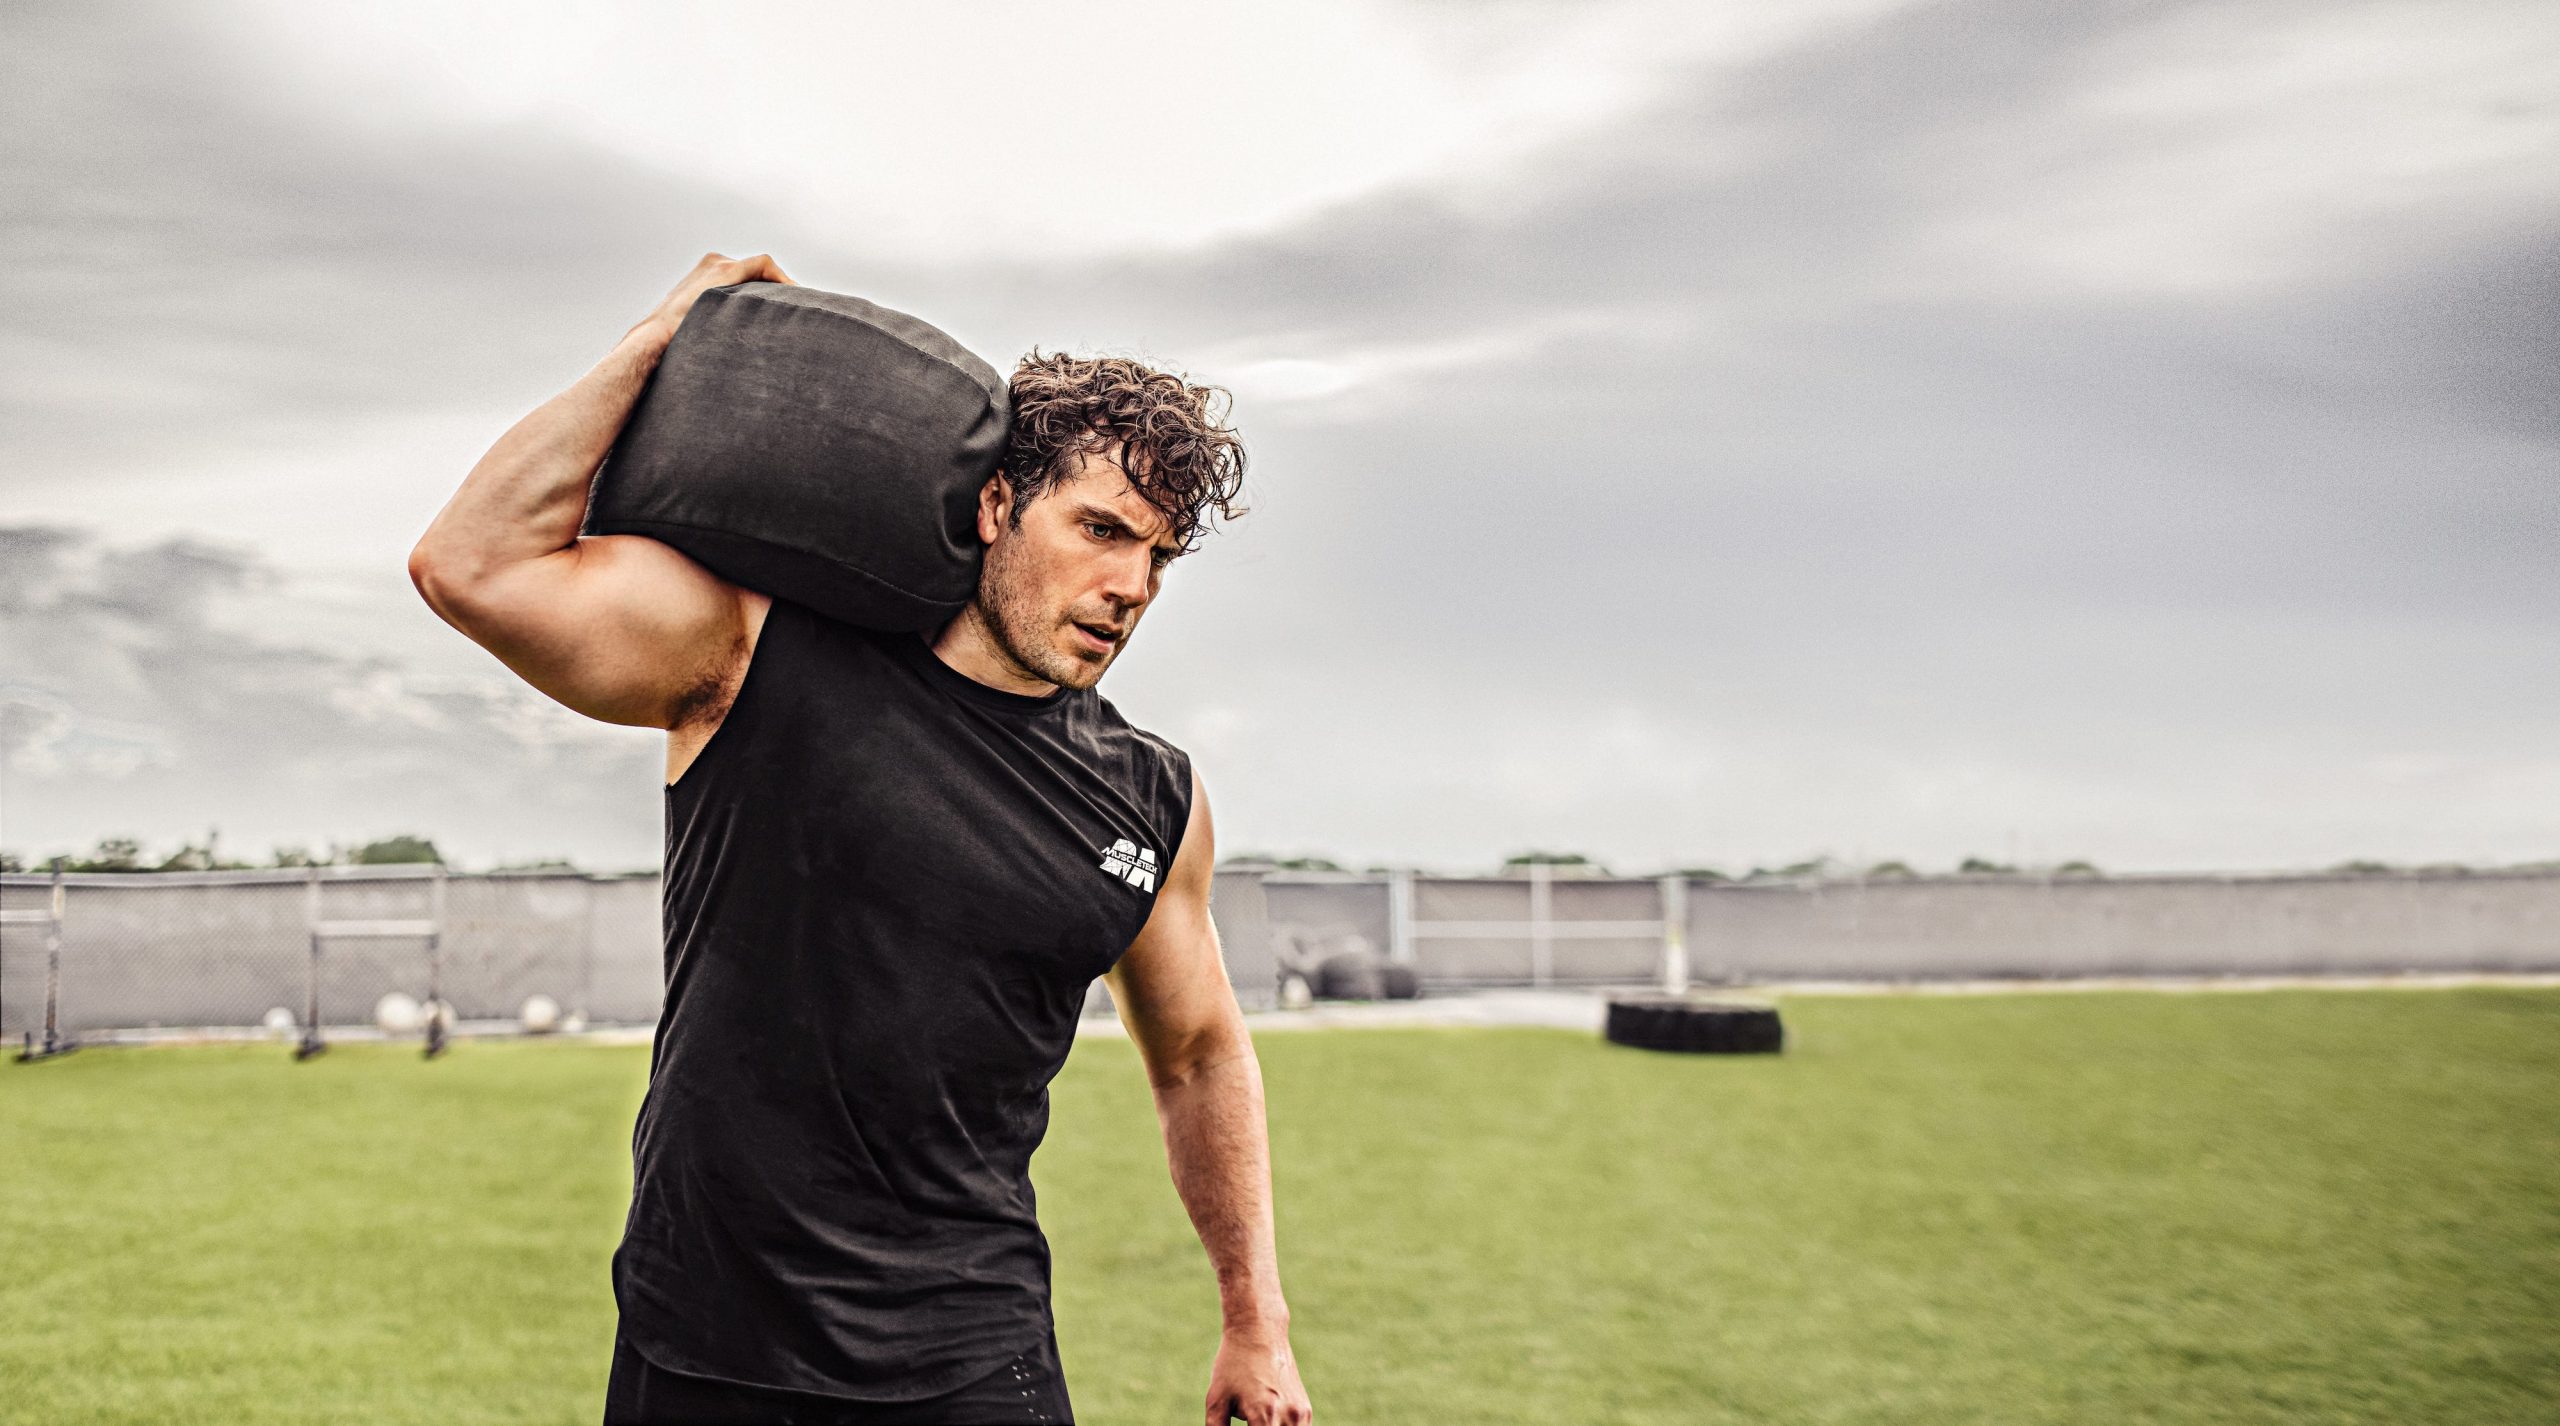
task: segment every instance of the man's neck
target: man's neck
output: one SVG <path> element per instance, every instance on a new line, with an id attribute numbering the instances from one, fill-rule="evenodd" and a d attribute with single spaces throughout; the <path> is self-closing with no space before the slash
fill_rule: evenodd
<path id="1" fill-rule="evenodd" d="M 978 682 L 1001 691 L 1030 696 L 1046 696 L 1059 686 L 1036 676 L 1007 654 L 988 626 L 979 607 L 973 602 L 927 641 L 935 654 L 947 665 Z"/>

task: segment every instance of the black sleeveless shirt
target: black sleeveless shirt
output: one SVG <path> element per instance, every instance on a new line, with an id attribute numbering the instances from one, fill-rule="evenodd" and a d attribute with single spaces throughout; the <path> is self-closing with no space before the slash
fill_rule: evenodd
<path id="1" fill-rule="evenodd" d="M 1193 790 L 1187 755 L 1131 725 L 1093 689 L 1027 696 L 988 687 L 943 663 L 919 634 L 865 631 L 775 598 L 725 719 L 666 795 L 665 1000 L 633 1140 L 634 1190 L 612 1277 L 626 1337 L 668 1370 L 864 1400 L 911 1401 L 976 1380 L 1051 1330 L 1048 1245 L 1036 1221 L 1028 1164 L 1048 1125 L 1047 1086 L 1066 1058 L 1090 982 L 1114 963 L 1144 924 L 1185 830 Z"/>

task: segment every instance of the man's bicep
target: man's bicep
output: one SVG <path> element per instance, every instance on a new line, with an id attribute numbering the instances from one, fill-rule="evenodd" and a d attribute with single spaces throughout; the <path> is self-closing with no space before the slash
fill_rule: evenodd
<path id="1" fill-rule="evenodd" d="M 688 692 L 717 677 L 746 635 L 743 591 L 665 543 L 642 536 L 588 536 L 555 553 L 456 582 L 440 581 L 431 568 L 418 574 L 419 588 L 438 613 L 539 690 L 577 712 L 609 723 L 668 728 Z"/>
<path id="2" fill-rule="evenodd" d="M 1215 857 L 1214 835 L 1205 790 L 1195 774 L 1192 804 L 1181 847 L 1145 926 L 1105 977 L 1115 1006 L 1147 1062 L 1151 1079 L 1160 1081 L 1187 1071 L 1192 1052 L 1231 1023 L 1237 1012 L 1209 907 Z"/>

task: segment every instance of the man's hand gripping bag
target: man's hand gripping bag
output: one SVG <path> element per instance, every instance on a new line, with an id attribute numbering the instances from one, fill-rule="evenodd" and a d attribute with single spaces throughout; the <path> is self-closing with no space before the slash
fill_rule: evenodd
<path id="1" fill-rule="evenodd" d="M 639 534 L 667 542 L 730 582 L 805 605 L 845 622 L 889 630 L 931 629 L 956 614 L 974 594 L 983 547 L 974 528 L 978 492 L 1003 457 L 1012 421 L 1008 385 L 989 365 L 930 324 L 854 297 L 761 280 L 708 290 L 687 313 L 593 483 L 581 534 Z"/>

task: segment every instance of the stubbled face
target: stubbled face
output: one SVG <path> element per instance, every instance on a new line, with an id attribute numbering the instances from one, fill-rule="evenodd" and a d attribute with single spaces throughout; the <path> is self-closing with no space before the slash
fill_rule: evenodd
<path id="1" fill-rule="evenodd" d="M 1041 681 L 1079 689 L 1093 686 L 1122 650 L 1157 593 L 1167 566 L 1180 552 L 1163 517 L 1137 493 L 1113 459 L 1083 453 L 1074 469 L 1025 506 L 1014 506 L 1010 487 L 999 474 L 982 490 L 978 518 L 980 538 L 988 541 L 974 610 L 999 649 L 1026 674 Z"/>

